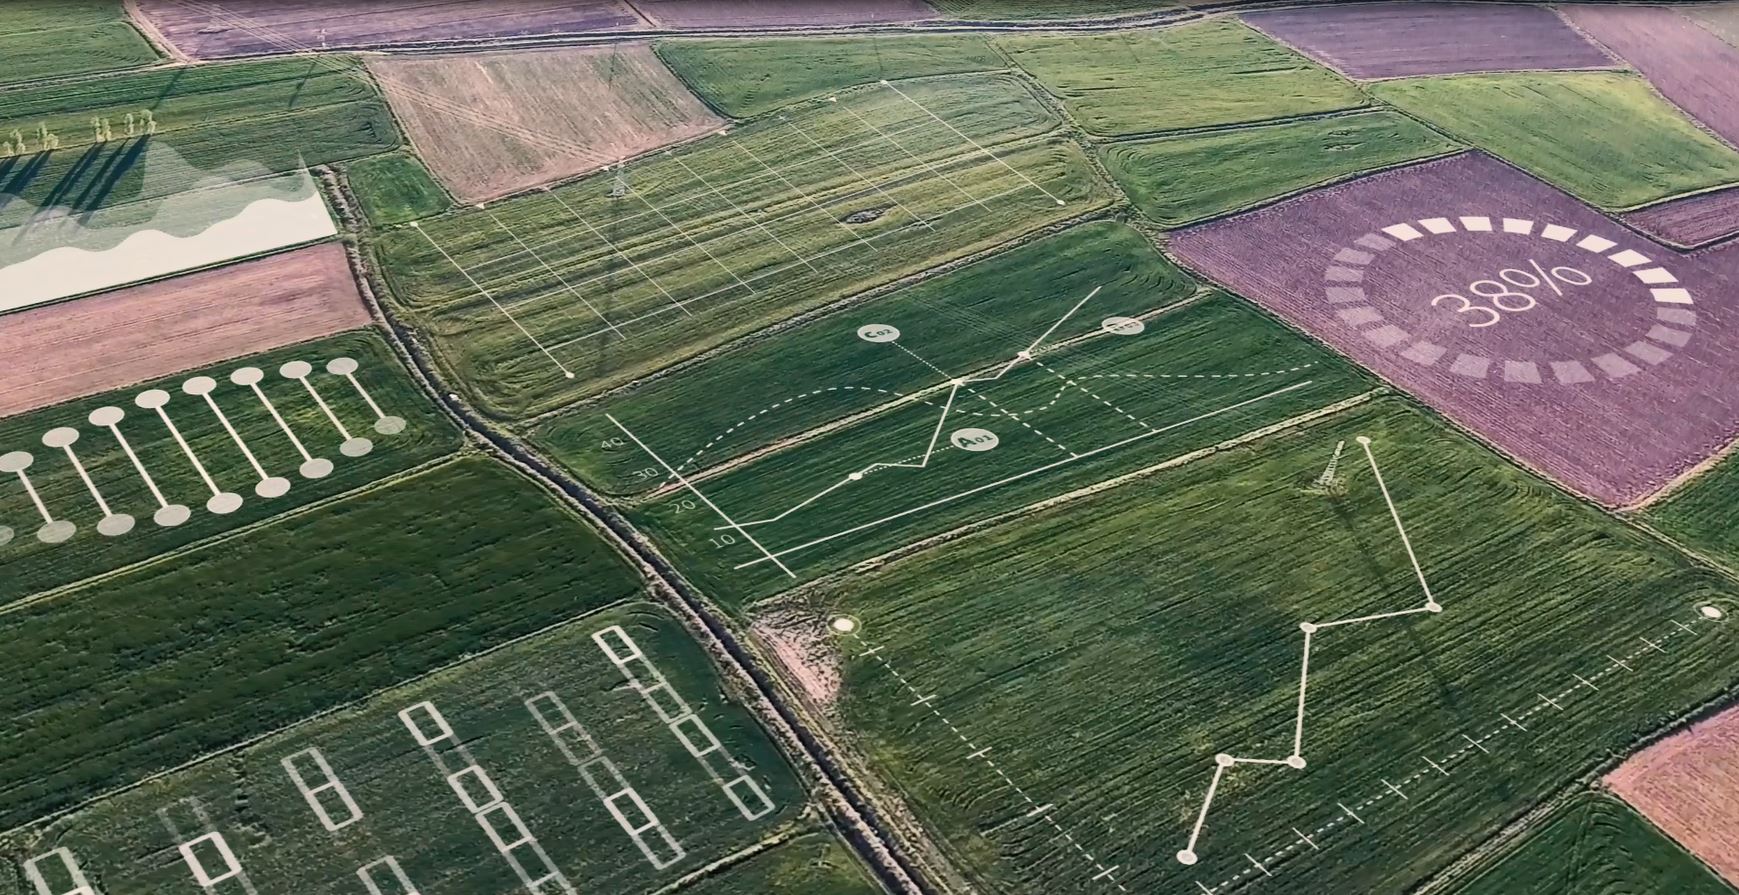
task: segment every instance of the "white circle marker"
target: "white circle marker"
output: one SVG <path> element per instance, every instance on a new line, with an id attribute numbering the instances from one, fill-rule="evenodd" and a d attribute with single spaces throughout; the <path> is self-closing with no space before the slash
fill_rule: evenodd
<path id="1" fill-rule="evenodd" d="M 1443 609 L 1442 605 L 1434 601 L 1426 602 L 1425 609 L 1431 613 L 1441 613 Z"/>
<path id="2" fill-rule="evenodd" d="M 77 442 L 79 438 L 78 430 L 68 427 L 57 427 L 46 432 L 42 437 L 42 443 L 46 446 L 53 448 L 66 448 Z"/>
<path id="3" fill-rule="evenodd" d="M 13 451 L 0 456 L 0 472 L 9 473 L 17 473 L 28 469 L 33 463 L 34 457 L 26 451 Z"/>
<path id="4" fill-rule="evenodd" d="M 1712 620 L 1718 620 L 1723 618 L 1725 614 L 1719 607 L 1712 605 L 1705 605 L 1700 608 L 1700 613 L 1704 618 Z"/>
<path id="5" fill-rule="evenodd" d="M 864 473 L 860 471 L 854 471 L 847 476 L 852 481 L 860 481 L 865 477 Z"/>
<path id="6" fill-rule="evenodd" d="M 294 361 L 283 364 L 278 371 L 282 377 L 290 379 L 304 379 L 312 373 L 313 369 L 309 363 L 302 361 Z"/>
<path id="7" fill-rule="evenodd" d="M 859 625 L 856 619 L 845 616 L 834 618 L 830 623 L 830 627 L 835 633 L 844 634 L 849 634 L 853 633 L 858 629 Z"/>
<path id="8" fill-rule="evenodd" d="M 135 399 L 135 405 L 143 409 L 155 409 L 166 405 L 170 400 L 171 396 L 167 391 L 160 389 L 153 389 L 140 393 Z"/>
<path id="9" fill-rule="evenodd" d="M 227 515 L 235 512 L 241 508 L 244 502 L 241 496 L 232 492 L 222 492 L 211 497 L 206 504 L 206 509 L 210 512 L 217 515 Z"/>
<path id="10" fill-rule="evenodd" d="M 241 386 L 249 386 L 257 384 L 263 381 L 265 373 L 259 368 L 255 367 L 243 367 L 232 372 L 230 379 L 233 384 Z"/>
<path id="11" fill-rule="evenodd" d="M 884 343 L 896 341 L 901 335 L 900 330 L 894 326 L 883 324 L 867 324 L 856 330 L 859 338 L 869 342 Z"/>
<path id="12" fill-rule="evenodd" d="M 354 437 L 344 442 L 340 447 L 340 451 L 345 457 L 358 458 L 366 455 L 372 451 L 373 445 L 369 439 L 361 437 Z"/>
<path id="13" fill-rule="evenodd" d="M 1176 854 L 1176 858 L 1179 863 L 1186 866 L 1194 865 L 1197 861 L 1197 855 L 1192 851 L 1187 849 L 1181 850 Z"/>
<path id="14" fill-rule="evenodd" d="M 218 384 L 215 379 L 207 376 L 196 376 L 183 383 L 182 389 L 187 395 L 200 396 L 207 395 L 216 390 Z"/>
<path id="15" fill-rule="evenodd" d="M 374 424 L 375 431 L 379 434 L 390 436 L 399 434 L 405 430 L 407 423 L 402 417 L 388 415 L 381 417 Z"/>
<path id="16" fill-rule="evenodd" d="M 1112 316 L 1104 319 L 1101 324 L 1102 330 L 1109 334 L 1123 336 L 1132 336 L 1140 334 L 1145 330 L 1145 323 L 1139 319 L 1123 316 Z"/>
<path id="17" fill-rule="evenodd" d="M 982 428 L 968 427 L 954 431 L 950 436 L 950 442 L 954 447 L 971 452 L 984 452 L 998 447 L 999 439 L 995 433 Z"/>
<path id="18" fill-rule="evenodd" d="M 125 412 L 121 408 L 113 406 L 106 406 L 93 410 L 88 417 L 89 423 L 94 426 L 105 427 L 116 425 L 125 417 Z"/>
<path id="19" fill-rule="evenodd" d="M 329 374 L 342 376 L 353 374 L 358 370 L 359 366 L 358 362 L 352 358 L 346 357 L 340 357 L 327 362 L 326 369 Z"/>
<path id="20" fill-rule="evenodd" d="M 154 513 L 153 520 L 159 527 L 175 527 L 185 523 L 191 518 L 191 511 L 186 505 L 172 504 L 161 508 Z"/>
<path id="21" fill-rule="evenodd" d="M 329 476 L 334 470 L 334 464 L 329 460 L 322 458 L 314 458 L 303 463 L 299 469 L 299 474 L 306 479 L 320 479 Z"/>
<path id="22" fill-rule="evenodd" d="M 97 525 L 98 532 L 104 536 L 113 537 L 123 535 L 134 529 L 136 521 L 133 516 L 126 514 L 113 514 L 101 519 Z"/>
<path id="23" fill-rule="evenodd" d="M 291 483 L 287 478 L 279 477 L 269 477 L 259 481 L 254 488 L 255 493 L 262 498 L 273 498 L 280 497 L 288 493 L 291 488 Z"/>
<path id="24" fill-rule="evenodd" d="M 0 547 L 8 544 L 14 537 L 14 531 L 10 527 L 0 526 Z"/>
<path id="25" fill-rule="evenodd" d="M 37 535 L 38 540 L 47 544 L 58 544 L 67 541 L 75 534 L 77 529 L 75 524 L 66 520 L 59 520 L 45 525 L 38 530 Z"/>
<path id="26" fill-rule="evenodd" d="M 1215 762 L 1219 767 L 1228 768 L 1235 764 L 1235 759 L 1229 753 L 1217 753 L 1214 758 Z"/>
<path id="27" fill-rule="evenodd" d="M 1318 629 L 1317 623 L 1301 622 L 1299 626 L 1302 632 L 1306 634 L 1314 634 Z"/>
<path id="28" fill-rule="evenodd" d="M 1300 755 L 1291 755 L 1286 760 L 1286 764 L 1293 769 L 1301 770 L 1305 768 L 1307 764 L 1306 759 Z"/>

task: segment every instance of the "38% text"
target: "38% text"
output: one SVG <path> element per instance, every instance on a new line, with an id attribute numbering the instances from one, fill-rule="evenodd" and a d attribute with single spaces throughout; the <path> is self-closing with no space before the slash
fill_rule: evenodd
<path id="1" fill-rule="evenodd" d="M 1537 304 L 1535 293 L 1524 291 L 1544 288 L 1559 296 L 1566 295 L 1562 286 L 1586 286 L 1592 283 L 1592 277 L 1582 270 L 1567 266 L 1558 266 L 1548 269 L 1535 259 L 1528 259 L 1528 269 L 1508 268 L 1499 271 L 1496 279 L 1482 279 L 1470 283 L 1466 290 L 1473 298 L 1457 293 L 1440 294 L 1431 300 L 1432 306 L 1443 308 L 1463 317 L 1463 322 L 1471 328 L 1485 328 L 1499 323 L 1505 313 L 1519 313 L 1533 309 Z"/>

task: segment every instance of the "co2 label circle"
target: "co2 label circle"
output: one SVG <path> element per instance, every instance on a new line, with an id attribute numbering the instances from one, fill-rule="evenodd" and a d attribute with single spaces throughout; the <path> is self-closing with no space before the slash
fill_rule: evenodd
<path id="1" fill-rule="evenodd" d="M 999 438 L 995 433 L 985 429 L 974 427 L 968 427 L 954 431 L 950 436 L 950 443 L 955 447 L 962 450 L 973 452 L 982 452 L 991 450 L 998 446 Z"/>
<path id="2" fill-rule="evenodd" d="M 1467 379 L 1492 379 L 1524 385 L 1570 385 L 1620 379 L 1666 361 L 1690 341 L 1697 319 L 1692 294 L 1667 267 L 1613 239 L 1553 223 L 1510 217 L 1465 216 L 1428 218 L 1385 226 L 1340 248 L 1323 272 L 1325 296 L 1333 314 L 1367 341 L 1420 366 L 1435 367 Z M 1415 315 L 1411 330 L 1396 323 L 1370 296 L 1372 263 L 1389 252 L 1400 254 L 1456 233 L 1476 238 L 1470 250 L 1441 257 L 1484 257 L 1448 282 L 1431 285 L 1402 282 L 1388 290 L 1389 311 Z M 1529 320 L 1567 321 L 1560 331 L 1525 326 Z M 1626 292 L 1635 292 L 1637 301 L 1627 302 Z"/>
<path id="3" fill-rule="evenodd" d="M 868 342 L 883 343 L 896 341 L 901 335 L 900 330 L 894 326 L 883 324 L 866 324 L 857 330 L 858 337 Z"/>

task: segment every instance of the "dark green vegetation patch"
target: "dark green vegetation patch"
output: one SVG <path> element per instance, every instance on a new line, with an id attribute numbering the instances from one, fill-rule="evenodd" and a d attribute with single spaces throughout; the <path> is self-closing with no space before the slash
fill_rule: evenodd
<path id="1" fill-rule="evenodd" d="M 1454 895 L 1627 895 L 1634 893 L 1670 893 L 1674 895 L 1731 895 L 1732 889 L 1625 805 L 1609 796 L 1588 794 L 1556 809 L 1543 826 L 1464 886 L 1454 889 Z"/>
<path id="2" fill-rule="evenodd" d="M 793 102 L 884 79 L 899 79 L 1004 69 L 1008 65 L 983 37 L 972 35 L 927 35 L 917 36 L 743 40 L 674 40 L 655 45 L 658 55 L 703 99 L 727 116 L 746 117 L 767 112 Z"/>
<path id="3" fill-rule="evenodd" d="M 369 223 L 377 227 L 392 226 L 432 216 L 451 208 L 451 201 L 418 158 L 406 152 L 395 152 L 360 159 L 347 165 L 345 171 L 348 184 Z"/>
<path id="4" fill-rule="evenodd" d="M 1112 144 L 1099 151 L 1109 171 L 1145 215 L 1170 228 L 1249 208 L 1261 202 L 1370 171 L 1452 152 L 1460 145 L 1403 115 L 1388 111 L 1371 111 L 1356 114 Z"/>
<path id="5" fill-rule="evenodd" d="M 39 79 L 74 76 L 142 66 L 159 60 L 157 52 L 128 21 L 120 0 L 11 0 L 0 6 L 0 83 L 22 83 Z"/>
<path id="6" fill-rule="evenodd" d="M 556 622 L 627 598 L 638 586 L 627 568 L 603 543 L 533 483 L 492 460 L 465 458 L 211 545 L 0 614 L 0 635 L 9 646 L 0 660 L 0 675 L 9 681 L 0 704 L 5 721 L 0 738 L 0 825 L 19 824 L 354 699 Z"/>

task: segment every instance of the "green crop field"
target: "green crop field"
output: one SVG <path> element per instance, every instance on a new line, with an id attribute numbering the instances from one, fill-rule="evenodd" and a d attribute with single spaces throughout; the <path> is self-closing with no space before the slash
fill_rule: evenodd
<path id="1" fill-rule="evenodd" d="M 1367 104 L 1368 100 L 1353 84 L 1239 23 L 1210 22 L 1154 31 L 1088 35 L 1004 37 L 995 42 L 1062 101 L 1076 121 L 1089 132 L 1102 136 L 1119 136 L 1257 121 L 1351 108 Z"/>
<path id="2" fill-rule="evenodd" d="M 1621 802 L 1608 796 L 1587 794 L 1555 809 L 1543 825 L 1464 885 L 1451 890 L 1457 895 L 1626 895 L 1645 892 L 1678 895 L 1730 895 L 1732 889 Z"/>
<path id="3" fill-rule="evenodd" d="M 421 161 L 409 153 L 395 152 L 359 159 L 346 165 L 345 173 L 348 184 L 369 223 L 376 227 L 392 226 L 432 216 L 450 209 L 451 202 L 444 190 L 438 185 Z"/>
<path id="4" fill-rule="evenodd" d="M 658 608 L 639 603 L 600 610 L 422 678 L 370 695 L 366 700 L 122 792 L 55 821 L 12 833 L 3 846 L 9 857 L 23 860 L 57 846 L 69 849 L 87 873 L 100 873 L 106 892 L 176 891 L 193 885 L 188 867 L 174 856 L 174 846 L 209 830 L 222 834 L 256 890 L 266 895 L 361 891 L 357 869 L 390 854 L 421 891 L 504 892 L 518 885 L 513 872 L 444 777 L 474 763 L 489 777 L 558 870 L 581 892 L 649 893 L 798 822 L 805 796 L 787 763 L 745 710 L 720 695 L 720 681 L 708 658 L 675 620 Z M 620 625 L 740 766 L 721 765 L 730 775 L 749 774 L 772 807 L 754 801 L 755 819 L 748 819 L 593 641 L 594 632 Z M 667 867 L 655 870 L 526 702 L 552 693 L 677 843 L 682 858 L 653 832 L 646 839 Z M 361 816 L 333 832 L 326 829 L 281 762 L 293 754 L 310 789 L 328 780 L 304 750 L 317 749 Z M 542 584 L 569 579 L 572 593 L 560 601 L 594 608 L 632 591 L 618 565 L 575 562 Z M 398 713 L 427 701 L 469 753 L 436 742 L 442 767 L 422 748 Z M 790 860 L 773 852 L 766 861 L 723 874 L 714 891 L 759 891 L 740 883 L 762 873 L 791 873 Z M 329 818 L 338 824 L 354 816 L 330 790 L 323 799 Z M 536 705 L 553 727 L 566 723 L 556 702 L 540 698 Z M 607 797 L 620 788 L 600 765 L 588 766 Z M 784 846 L 812 858 L 829 854 L 811 839 Z M 850 863 L 835 857 L 828 877 L 853 880 Z M 548 548 L 578 532 L 570 523 L 560 535 L 533 535 Z M 582 761 L 596 754 L 570 733 L 569 749 Z M 188 798 L 206 811 L 206 824 L 191 824 Z M 528 847 L 514 852 L 537 875 L 543 874 Z M 159 816 L 162 808 L 183 826 L 172 836 Z M 435 723 L 419 711 L 412 717 L 433 734 Z M 628 799 L 616 805 L 641 825 Z M 495 586 L 513 580 L 498 566 Z M 560 551 L 538 551 L 558 563 Z"/>
<path id="5" fill-rule="evenodd" d="M 800 100 L 812 98 L 852 86 L 876 81 L 1005 69 L 1008 64 L 983 37 L 972 35 L 926 35 L 916 36 L 750 40 L 672 40 L 655 44 L 656 53 L 699 95 L 722 114 L 740 118 L 761 114 Z"/>
<path id="6" fill-rule="evenodd" d="M 63 86 L 15 89 L 0 93 L 0 134 L 9 139 L 17 130 L 28 154 L 0 160 L 0 226 L 21 223 L 34 205 L 61 204 L 80 211 L 166 196 L 221 177 L 230 180 L 374 154 L 395 148 L 401 142 L 395 122 L 362 68 L 328 60 L 285 60 L 169 68 L 86 80 Z M 158 131 L 145 137 L 142 116 L 134 121 L 138 136 L 127 138 L 125 115 L 151 109 Z M 43 154 L 37 130 L 44 125 L 61 140 L 59 150 Z M 108 118 L 114 139 L 98 144 L 91 118 Z M 344 71 L 330 71 L 327 65 L 343 65 Z"/>
<path id="7" fill-rule="evenodd" d="M 788 121 L 769 119 L 629 165 L 627 194 L 612 199 L 617 181 L 607 172 L 552 191 L 435 219 L 384 235 L 378 252 L 398 306 L 431 339 L 439 361 L 494 414 L 520 418 L 572 403 L 823 303 L 1016 238 L 1024 232 L 1104 206 L 1110 198 L 1077 145 L 1055 133 L 1060 124 L 1018 79 L 1000 74 L 873 86 L 794 112 Z"/>
<path id="8" fill-rule="evenodd" d="M 1169 0 L 1098 0 L 1090 5 L 1070 0 L 933 0 L 932 4 L 943 16 L 966 21 L 1014 21 L 1121 16 L 1176 8 L 1180 4 Z"/>
<path id="9" fill-rule="evenodd" d="M 804 579 L 938 533 L 1215 444 L 1366 391 L 1369 381 L 1336 358 L 1222 293 L 1144 319 L 1145 331 L 1130 337 L 1102 332 L 1098 322 L 1109 316 L 1135 316 L 1152 308 L 1145 289 L 1124 289 L 1094 297 L 1095 306 L 1073 321 L 1074 341 L 1043 345 L 1029 361 L 1008 364 L 1049 325 L 1041 322 L 1015 331 L 981 330 L 1002 352 L 984 351 L 985 366 L 953 369 L 931 365 L 930 344 L 936 324 L 920 322 L 893 344 L 878 344 L 903 362 L 888 365 L 889 378 L 861 382 L 895 391 L 872 412 L 800 437 L 749 463 L 690 474 L 712 500 Z M 639 504 L 633 517 L 661 538 L 688 576 L 730 605 L 792 583 L 759 550 L 680 489 L 667 488 Z M 1081 297 L 1077 289 L 1046 300 L 1058 319 Z M 974 429 L 988 430 L 999 439 L 988 447 L 962 440 Z M 949 377 L 978 377 L 954 390 Z M 808 391 L 823 383 L 800 383 L 792 392 Z M 758 403 L 739 409 L 744 416 L 762 409 Z"/>
<path id="10" fill-rule="evenodd" d="M 427 401 L 377 334 L 357 332 L 231 361 L 221 365 L 0 420 L 0 454 L 22 450 L 35 460 L 24 472 L 53 518 L 78 526 L 70 541 L 44 544 L 36 535 L 45 523 L 15 473 L 0 471 L 0 525 L 13 530 L 12 539 L 0 546 L 0 604 L 107 572 L 350 490 L 456 450 L 460 443 L 456 429 Z M 212 492 L 155 411 L 137 406 L 135 397 L 154 388 L 170 393 L 163 409 L 219 489 L 243 498 L 235 512 L 221 515 L 206 510 Z M 44 445 L 43 435 L 60 426 L 79 431 L 72 449 L 112 512 L 135 517 L 134 530 L 111 538 L 98 532 L 104 516 L 64 450 Z M 289 480 L 289 492 L 275 498 L 256 495 L 260 477 L 202 398 L 183 392 L 182 384 L 198 375 L 218 380 L 211 396 L 268 476 Z M 249 386 L 233 384 L 230 373 L 249 366 L 265 373 L 259 387 L 311 456 L 331 462 L 330 475 L 312 479 L 302 476 L 303 457 Z M 350 457 L 341 450 L 345 440 L 302 383 L 280 376 L 280 366 L 296 360 L 313 365 L 310 382 L 351 437 L 369 438 L 373 448 L 366 456 Z M 152 480 L 147 483 L 109 429 L 89 422 L 92 410 L 117 407 L 126 415 L 116 424 Z M 186 523 L 164 528 L 152 520 L 161 507 L 151 490 L 153 483 L 167 503 L 190 509 Z M 344 377 L 327 372 L 326 363 L 345 356 L 358 362 L 355 376 L 367 399 Z M 386 414 L 406 421 L 402 431 L 383 435 L 369 398 Z"/>
<path id="11" fill-rule="evenodd" d="M 1739 530 L 1732 524 L 1734 503 L 1739 500 L 1739 464 L 1728 457 L 1672 493 L 1664 500 L 1649 507 L 1642 515 L 1647 521 L 1669 536 L 1735 569 L 1739 569 Z"/>
<path id="12" fill-rule="evenodd" d="M 682 890 L 691 895 L 879 895 L 883 890 L 868 877 L 860 864 L 835 838 L 821 834 L 807 834 L 787 842 L 716 875 L 701 880 Z"/>
<path id="13" fill-rule="evenodd" d="M 624 563 L 536 485 L 495 462 L 471 456 L 213 543 L 0 614 L 0 629 L 9 645 L 0 664 L 5 679 L 3 748 L 0 752 L 0 825 L 18 824 L 369 693 L 569 617 L 624 599 L 638 587 Z"/>
<path id="14" fill-rule="evenodd" d="M 1372 111 L 1348 115 L 1112 144 L 1100 148 L 1100 155 L 1108 170 L 1144 214 L 1167 227 L 1176 227 L 1251 207 L 1261 202 L 1377 169 L 1447 154 L 1460 145 L 1407 117 L 1388 111 Z"/>
<path id="15" fill-rule="evenodd" d="M 158 53 L 127 20 L 120 0 L 13 0 L 0 8 L 0 83 L 22 83 L 39 79 L 65 77 L 137 67 L 158 61 Z"/>
<path id="16" fill-rule="evenodd" d="M 1396 400 L 1383 400 L 920 552 L 750 611 L 811 614 L 818 626 L 841 614 L 859 620 L 858 634 L 838 639 L 843 725 L 884 782 L 902 792 L 936 838 L 987 891 L 1060 893 L 1102 891 L 1095 866 L 1120 866 L 1115 878 L 1131 891 L 1184 892 L 1198 882 L 1215 891 L 1258 874 L 1245 853 L 1277 873 L 1261 890 L 1282 893 L 1401 891 L 1441 868 L 1465 848 L 1678 712 L 1732 685 L 1736 639 L 1730 624 L 1702 621 L 1696 607 L 1711 599 L 1733 608 L 1733 584 L 1553 488 Z M 1422 607 L 1421 590 L 1355 436 L 1367 437 L 1441 611 L 1318 630 L 1313 643 L 1302 750 L 1308 767 L 1237 765 L 1220 783 L 1190 867 L 1178 863 L 1215 771 L 1216 753 L 1278 760 L 1293 753 L 1304 622 L 1321 623 Z M 1338 499 L 1310 489 L 1343 441 Z M 1094 856 L 1085 862 L 1045 816 Z"/>
<path id="17" fill-rule="evenodd" d="M 968 371 L 1005 361 L 1096 287 L 1103 292 L 1090 311 L 1064 323 L 1052 337 L 1060 341 L 1093 333 L 1110 313 L 1142 314 L 1189 296 L 1196 285 L 1133 229 L 1118 223 L 1096 222 L 1072 228 L 837 314 L 822 317 L 732 350 L 702 365 L 647 381 L 596 405 L 579 408 L 546 422 L 534 435 L 537 445 L 598 488 L 617 494 L 644 494 L 665 480 L 663 471 L 647 474 L 648 461 L 603 414 L 607 410 L 668 457 L 681 471 L 704 470 L 780 440 L 885 404 L 896 396 L 935 385 L 935 375 L 902 353 L 857 337 L 859 326 L 883 323 L 924 338 L 925 358 L 945 368 Z M 749 425 L 737 425 L 745 416 L 765 408 Z M 800 393 L 800 403 L 782 403 Z"/>
<path id="18" fill-rule="evenodd" d="M 1663 100 L 1644 80 L 1634 74 L 1605 72 L 1528 73 L 1389 80 L 1370 85 L 1375 95 L 1600 207 L 1610 209 L 1630 208 L 1680 194 L 1739 181 L 1739 153 L 1704 131 Z"/>

